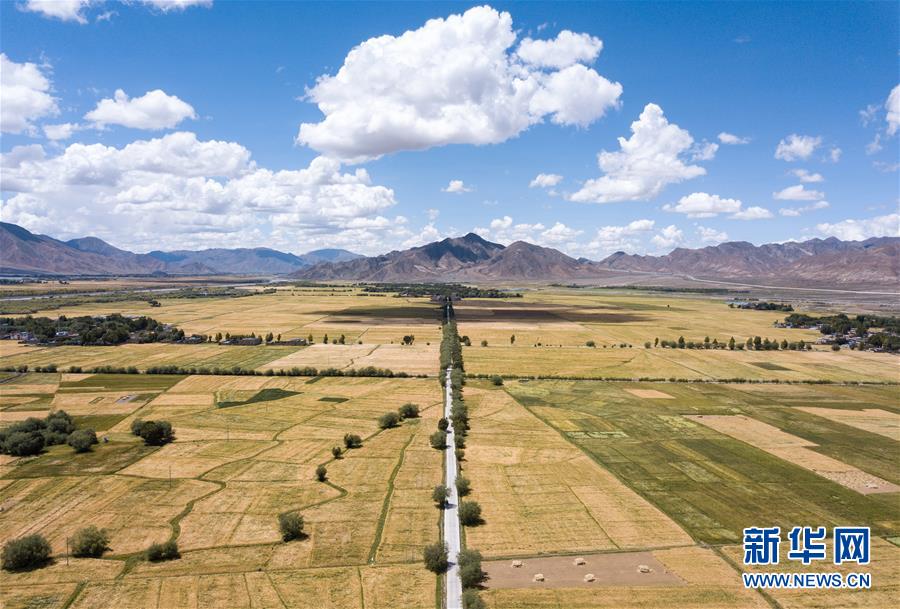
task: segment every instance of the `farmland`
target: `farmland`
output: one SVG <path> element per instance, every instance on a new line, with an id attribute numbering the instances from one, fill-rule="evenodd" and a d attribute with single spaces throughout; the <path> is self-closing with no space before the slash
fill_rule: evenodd
<path id="1" fill-rule="evenodd" d="M 33 532 L 45 535 L 57 556 L 65 553 L 67 537 L 88 522 L 109 530 L 111 551 L 104 559 L 71 559 L 38 571 L 3 575 L 4 606 L 24 606 L 42 599 L 46 606 L 61 606 L 73 599 L 73 607 L 120 606 L 252 606 L 320 607 L 324 602 L 359 607 L 434 607 L 435 579 L 419 565 L 420 547 L 438 537 L 438 514 L 427 498 L 442 476 L 439 454 L 428 446 L 427 436 L 440 412 L 440 389 L 435 381 L 408 379 L 290 379 L 286 378 L 27 374 L 4 385 L 3 394 L 38 399 L 70 412 L 78 423 L 91 422 L 109 441 L 80 456 L 65 446 L 53 446 L 40 456 L 15 460 L 4 457 L 0 503 L 5 509 L 0 535 L 6 539 Z M 169 419 L 176 430 L 176 441 L 160 448 L 146 447 L 128 431 L 133 418 Z M 150 543 L 176 539 L 183 558 L 172 563 L 143 565 L 133 561 Z M 276 516 L 289 509 L 303 512 L 308 538 L 288 545 L 280 541 Z M 421 405 L 421 416 L 388 431 L 377 428 L 376 416 L 409 401 Z M 335 461 L 330 451 L 348 431 L 362 436 L 364 445 Z M 276 399 L 246 399 L 244 405 L 218 407 L 241 395 L 250 397 L 263 393 Z M 329 473 L 325 483 L 315 481 L 314 469 L 325 462 Z M 392 584 L 402 579 L 403 589 Z"/>
<path id="2" fill-rule="evenodd" d="M 695 607 L 829 607 L 832 597 L 856 606 L 892 606 L 898 595 L 900 389 L 896 356 L 816 345 L 809 351 L 663 348 L 654 339 L 727 342 L 755 337 L 814 343 L 817 331 L 775 327 L 784 312 L 730 309 L 721 296 L 644 294 L 545 288 L 524 291 L 523 298 L 463 300 L 455 306 L 463 346 L 470 425 L 460 466 L 482 511 L 482 523 L 465 527 L 464 544 L 481 552 L 489 575 L 481 596 L 492 608 Z M 25 371 L 0 373 L 0 427 L 64 409 L 78 428 L 93 428 L 102 441 L 83 455 L 59 444 L 34 457 L 0 456 L 0 538 L 40 532 L 50 543 L 56 560 L 41 570 L 0 574 L 4 607 L 121 607 L 440 607 L 441 583 L 422 564 L 422 547 L 439 540 L 441 513 L 432 502 L 432 488 L 443 481 L 442 455 L 428 444 L 442 411 L 439 370 L 440 309 L 426 299 L 364 294 L 359 288 L 280 287 L 274 292 L 236 298 L 163 299 L 152 311 L 146 301 L 88 302 L 37 314 L 147 314 L 192 333 L 269 333 L 315 340 L 313 345 L 124 344 L 116 347 L 35 346 L 0 340 L 0 366 Z M 740 582 L 742 528 L 779 525 L 783 531 L 797 525 L 869 525 L 873 535 L 872 590 L 761 595 Z M 111 550 L 100 559 L 66 557 L 67 539 L 88 523 L 108 530 Z M 428 378 L 265 376 L 294 368 L 350 371 L 371 366 Z M 229 370 L 237 367 L 257 374 L 93 374 L 90 368 L 103 366 L 147 368 L 165 366 Z M 149 447 L 130 431 L 135 420 L 167 420 L 175 430 L 175 442 Z M 282 542 L 277 516 L 290 510 L 303 514 L 306 538 Z M 377 417 L 407 402 L 419 404 L 422 416 L 380 430 Z M 156 563 L 141 558 L 150 543 L 177 540 L 181 559 Z M 347 432 L 361 436 L 362 447 L 331 455 Z M 315 476 L 320 464 L 328 470 L 323 482 Z M 59 373 L 34 372 L 53 364 Z M 546 581 L 532 581 L 537 568 Z"/>

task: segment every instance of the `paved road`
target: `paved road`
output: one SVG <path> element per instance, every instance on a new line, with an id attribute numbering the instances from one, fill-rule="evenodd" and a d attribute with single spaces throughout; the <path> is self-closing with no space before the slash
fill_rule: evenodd
<path id="1" fill-rule="evenodd" d="M 448 558 L 450 562 L 450 566 L 446 574 L 446 594 L 445 605 L 446 609 L 462 609 L 462 588 L 457 561 L 458 554 L 461 546 L 458 512 L 458 495 L 456 487 L 457 467 L 453 427 L 451 422 L 447 430 L 447 446 L 445 453 L 446 484 L 450 491 L 450 495 L 443 516 L 443 536 L 448 548 Z M 444 415 L 449 421 L 452 402 L 452 395 L 450 379 L 451 367 L 446 370 L 445 411 Z"/>

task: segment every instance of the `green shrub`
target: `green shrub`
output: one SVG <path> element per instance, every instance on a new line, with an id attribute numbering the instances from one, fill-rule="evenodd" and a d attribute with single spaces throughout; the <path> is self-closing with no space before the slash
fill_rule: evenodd
<path id="1" fill-rule="evenodd" d="M 461 501 L 458 511 L 460 523 L 465 526 L 475 526 L 483 523 L 481 516 L 481 507 L 476 501 Z"/>
<path id="2" fill-rule="evenodd" d="M 138 431 L 138 435 L 143 439 L 146 445 L 151 446 L 161 446 L 173 441 L 175 438 L 171 424 L 167 421 L 143 421 Z"/>
<path id="3" fill-rule="evenodd" d="M 2 551 L 2 568 L 7 571 L 26 570 L 42 566 L 49 561 L 51 553 L 51 547 L 44 537 L 38 534 L 34 534 L 7 541 L 4 545 Z"/>
<path id="4" fill-rule="evenodd" d="M 181 557 L 177 544 L 174 540 L 170 540 L 163 543 L 153 543 L 146 552 L 147 560 L 153 562 L 158 562 L 178 559 Z"/>
<path id="5" fill-rule="evenodd" d="M 438 449 L 442 449 L 446 448 L 447 444 L 447 432 L 438 430 L 430 435 L 429 441 L 432 448 Z"/>
<path id="6" fill-rule="evenodd" d="M 464 590 L 462 595 L 463 609 L 487 609 L 487 606 L 476 589 L 469 588 Z"/>
<path id="7" fill-rule="evenodd" d="M 2 448 L 4 453 L 15 456 L 26 456 L 35 455 L 41 452 L 45 445 L 45 439 L 42 433 L 35 431 L 29 432 L 15 431 L 6 436 L 3 442 Z"/>
<path id="8" fill-rule="evenodd" d="M 446 505 L 447 500 L 450 494 L 450 491 L 445 485 L 441 484 L 434 487 L 432 495 L 433 500 L 437 506 L 443 509 Z"/>
<path id="9" fill-rule="evenodd" d="M 316 470 L 316 477 L 318 481 L 323 482 L 327 479 L 327 468 L 323 465 L 319 465 Z"/>
<path id="10" fill-rule="evenodd" d="M 397 427 L 400 422 L 400 417 L 397 413 L 393 412 L 387 412 L 379 417 L 378 422 L 379 428 L 383 429 L 387 429 Z"/>
<path id="11" fill-rule="evenodd" d="M 305 536 L 303 530 L 304 524 L 304 520 L 302 516 L 295 512 L 287 512 L 278 515 L 279 529 L 281 533 L 283 541 L 287 542 L 296 539 L 300 539 Z"/>
<path id="12" fill-rule="evenodd" d="M 334 446 L 331 451 L 332 454 L 335 459 L 339 459 L 342 455 L 342 451 L 341 447 L 337 446 Z"/>
<path id="13" fill-rule="evenodd" d="M 426 546 L 423 550 L 424 563 L 427 569 L 437 574 L 445 573 L 449 565 L 448 558 L 448 551 L 445 543 L 439 542 Z"/>
<path id="14" fill-rule="evenodd" d="M 348 433 L 344 435 L 343 439 L 345 447 L 348 449 L 358 448 L 362 446 L 362 438 L 358 435 Z"/>
<path id="15" fill-rule="evenodd" d="M 98 440 L 95 431 L 88 429 L 81 429 L 73 432 L 68 436 L 67 443 L 70 446 L 74 449 L 76 453 L 82 453 L 90 451 L 92 446 L 98 443 Z"/>
<path id="16" fill-rule="evenodd" d="M 89 526 L 76 532 L 71 541 L 72 545 L 72 554 L 77 557 L 90 557 L 97 558 L 101 556 L 105 551 L 109 550 L 109 537 L 108 532 L 104 529 L 99 529 L 95 526 Z"/>
<path id="17" fill-rule="evenodd" d="M 470 549 L 464 549 L 459 552 L 457 561 L 460 568 L 460 578 L 464 588 L 472 588 L 477 586 L 485 581 L 487 575 L 482 569 L 482 555 L 478 551 Z"/>
<path id="18" fill-rule="evenodd" d="M 135 419 L 131 422 L 130 429 L 132 434 L 136 436 L 140 436 L 141 428 L 144 422 L 142 419 Z"/>
<path id="19" fill-rule="evenodd" d="M 491 379 L 492 384 L 496 386 L 501 386 L 505 383 L 502 377 L 498 375 L 494 375 Z"/>
<path id="20" fill-rule="evenodd" d="M 471 491 L 471 484 L 468 478 L 458 476 L 456 480 L 456 485 L 459 496 L 467 496 Z"/>
<path id="21" fill-rule="evenodd" d="M 449 422 L 447 418 L 442 417 L 438 422 L 438 429 L 441 431 L 446 431 L 449 427 Z"/>
<path id="22" fill-rule="evenodd" d="M 412 403 L 408 403 L 401 406 L 398 410 L 400 417 L 404 419 L 413 418 L 419 418 L 419 409 L 418 405 Z"/>

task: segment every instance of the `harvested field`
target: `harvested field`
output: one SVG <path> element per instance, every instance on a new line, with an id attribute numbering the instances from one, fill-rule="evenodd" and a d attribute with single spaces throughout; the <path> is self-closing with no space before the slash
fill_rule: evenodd
<path id="1" fill-rule="evenodd" d="M 487 561 L 482 565 L 489 577 L 487 584 L 489 589 L 512 588 L 601 588 L 617 586 L 631 587 L 654 586 L 684 586 L 685 582 L 666 568 L 651 552 L 622 552 L 584 555 L 585 565 L 574 565 L 572 556 L 539 557 L 524 559 L 521 567 L 513 567 L 510 560 Z M 538 583 L 532 578 L 535 573 L 544 574 L 544 580 Z M 651 572 L 640 572 L 639 566 L 647 566 Z M 594 579 L 585 582 L 586 574 L 592 574 Z"/>
<path id="2" fill-rule="evenodd" d="M 900 417 L 897 413 L 879 409 L 845 410 L 836 408 L 800 407 L 799 410 L 826 418 L 830 420 L 884 436 L 894 440 L 900 441 Z"/>
<path id="3" fill-rule="evenodd" d="M 629 393 L 643 399 L 674 399 L 673 396 L 658 390 L 638 389 L 624 389 Z"/>
<path id="4" fill-rule="evenodd" d="M 293 367 L 305 367 L 309 366 L 318 368 L 357 369 L 370 366 L 389 369 L 395 372 L 405 372 L 409 374 L 433 374 L 438 367 L 438 344 L 427 345 L 423 343 L 410 346 L 395 345 L 363 344 L 338 345 L 332 344 L 317 344 L 265 364 L 260 369 L 289 369 Z"/>

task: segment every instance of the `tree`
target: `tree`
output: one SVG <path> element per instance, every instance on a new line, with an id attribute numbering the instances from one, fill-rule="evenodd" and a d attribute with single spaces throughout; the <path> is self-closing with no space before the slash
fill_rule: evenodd
<path id="1" fill-rule="evenodd" d="M 755 336 L 753 340 L 753 346 L 754 350 L 758 350 L 761 348 L 762 342 L 761 337 L 759 336 Z"/>
<path id="2" fill-rule="evenodd" d="M 651 344 L 650 341 L 646 341 L 644 344 L 645 349 L 649 349 L 651 348 Z"/>
<path id="3" fill-rule="evenodd" d="M 441 484 L 434 487 L 432 495 L 432 500 L 436 503 L 438 507 L 442 509 L 446 507 L 446 503 L 448 498 L 450 494 L 450 491 L 445 485 Z"/>
<path id="4" fill-rule="evenodd" d="M 736 342 L 733 336 L 732 336 L 728 342 L 728 348 L 733 351 L 735 348 L 735 342 Z"/>
<path id="5" fill-rule="evenodd" d="M 449 565 L 447 547 L 445 543 L 439 542 L 426 546 L 423 550 L 424 563 L 427 569 L 437 574 L 445 573 Z"/>
<path id="6" fill-rule="evenodd" d="M 2 551 L 2 568 L 7 571 L 26 570 L 42 566 L 49 561 L 51 553 L 51 547 L 44 537 L 38 534 L 34 534 L 7 541 L 4 545 Z"/>
<path id="7" fill-rule="evenodd" d="M 680 336 L 678 339 L 678 348 L 683 349 L 685 348 L 685 340 L 683 336 Z"/>
<path id="8" fill-rule="evenodd" d="M 334 458 L 337 459 L 341 458 L 342 454 L 342 450 L 340 446 L 334 446 L 331 450 L 331 452 Z"/>
<path id="9" fill-rule="evenodd" d="M 177 542 L 172 539 L 161 544 L 159 543 L 153 543 L 146 552 L 147 560 L 152 562 L 156 562 L 172 560 L 180 558 L 180 552 L 177 545 Z"/>
<path id="10" fill-rule="evenodd" d="M 488 345 L 488 341 L 486 340 L 482 340 L 481 343 L 481 347 L 487 347 Z"/>
<path id="11" fill-rule="evenodd" d="M 471 489 L 471 484 L 468 478 L 458 476 L 456 480 L 456 485 L 459 496 L 466 496 L 470 493 Z"/>
<path id="12" fill-rule="evenodd" d="M 660 342 L 658 337 L 657 336 L 654 340 L 654 347 L 656 347 L 660 344 L 658 343 Z"/>
<path id="13" fill-rule="evenodd" d="M 144 421 L 140 427 L 139 432 L 140 436 L 148 446 L 161 446 L 173 441 L 175 438 L 171 425 L 168 421 Z"/>
<path id="14" fill-rule="evenodd" d="M 459 506 L 458 511 L 460 523 L 465 526 L 474 526 L 482 523 L 481 512 L 481 507 L 476 501 L 462 501 Z"/>
<path id="15" fill-rule="evenodd" d="M 76 453 L 82 453 L 90 451 L 92 446 L 98 443 L 98 440 L 95 432 L 90 429 L 81 429 L 73 432 L 68 436 L 67 443 L 70 446 L 74 449 Z"/>
<path id="16" fill-rule="evenodd" d="M 834 351 L 840 351 L 840 345 L 836 343 L 831 345 L 831 350 Z"/>
<path id="17" fill-rule="evenodd" d="M 215 336 L 215 342 L 221 342 L 222 338 L 222 334 L 221 332 L 217 332 Z"/>
<path id="18" fill-rule="evenodd" d="M 449 427 L 449 422 L 447 418 L 443 417 L 438 421 L 438 429 L 441 431 L 446 431 Z"/>
<path id="19" fill-rule="evenodd" d="M 493 385 L 496 386 L 501 386 L 505 383 L 502 377 L 498 375 L 494 375 L 491 379 Z"/>
<path id="20" fill-rule="evenodd" d="M 343 439 L 345 447 L 348 449 L 358 448 L 362 446 L 362 440 L 359 435 L 347 433 L 345 434 Z"/>
<path id="21" fill-rule="evenodd" d="M 487 606 L 479 594 L 477 589 L 472 588 L 464 590 L 462 595 L 463 609 L 487 609 Z"/>
<path id="22" fill-rule="evenodd" d="M 596 346 L 596 342 L 593 340 L 588 340 L 587 342 L 586 340 L 585 346 L 591 348 L 595 348 Z"/>
<path id="23" fill-rule="evenodd" d="M 399 408 L 398 412 L 401 418 L 405 419 L 412 418 L 419 418 L 419 409 L 418 405 L 411 403 L 406 403 Z"/>
<path id="24" fill-rule="evenodd" d="M 343 345 L 346 341 L 346 338 L 344 334 L 341 334 L 338 340 L 339 344 Z"/>
<path id="25" fill-rule="evenodd" d="M 516 336 L 514 334 L 510 336 L 510 345 L 514 345 L 516 340 Z"/>
<path id="26" fill-rule="evenodd" d="M 328 337 L 327 333 L 326 333 L 323 338 L 323 342 L 324 344 L 328 344 Z"/>
<path id="27" fill-rule="evenodd" d="M 436 449 L 442 449 L 446 448 L 447 444 L 447 432 L 439 430 L 430 435 L 429 441 L 431 446 Z"/>
<path id="28" fill-rule="evenodd" d="M 144 422 L 142 419 L 135 419 L 131 422 L 130 427 L 131 433 L 136 436 L 140 436 L 140 431 L 142 426 Z"/>
<path id="29" fill-rule="evenodd" d="M 282 334 L 280 333 L 278 334 L 277 335 L 276 340 L 277 342 L 281 342 Z"/>
<path id="30" fill-rule="evenodd" d="M 460 576 L 462 584 L 464 588 L 473 588 L 485 581 L 487 575 L 482 569 L 482 555 L 477 550 L 465 549 L 459 552 L 457 560 L 460 568 Z"/>
<path id="31" fill-rule="evenodd" d="M 72 538 L 72 554 L 77 557 L 88 557 L 99 558 L 105 551 L 109 550 L 109 533 L 104 529 L 99 529 L 95 526 L 90 526 L 77 531 Z"/>
<path id="32" fill-rule="evenodd" d="M 402 344 L 406 346 L 412 345 L 414 343 L 415 339 L 414 335 L 404 335 L 402 339 Z"/>
<path id="33" fill-rule="evenodd" d="M 2 448 L 4 453 L 15 456 L 26 456 L 35 455 L 41 452 L 45 445 L 45 440 L 42 434 L 37 431 L 26 432 L 22 431 L 15 431 L 7 436 L 3 442 Z"/>
<path id="34" fill-rule="evenodd" d="M 393 428 L 399 426 L 400 418 L 398 414 L 394 412 L 387 412 L 379 417 L 378 424 L 380 429 L 386 429 Z"/>
<path id="35" fill-rule="evenodd" d="M 265 337 L 265 342 L 267 343 L 271 343 L 274 339 L 273 333 L 271 332 L 269 332 Z"/>
<path id="36" fill-rule="evenodd" d="M 295 512 L 286 512 L 278 515 L 279 529 L 281 533 L 283 541 L 286 542 L 304 537 L 303 526 L 304 528 L 304 520 L 302 516 Z"/>
<path id="37" fill-rule="evenodd" d="M 323 482 L 327 479 L 327 468 L 323 465 L 319 465 L 316 470 L 316 477 L 318 481 Z"/>
<path id="38" fill-rule="evenodd" d="M 307 338 L 307 343 L 311 345 L 312 344 L 314 343 L 314 339 L 312 334 L 310 333 Z"/>

